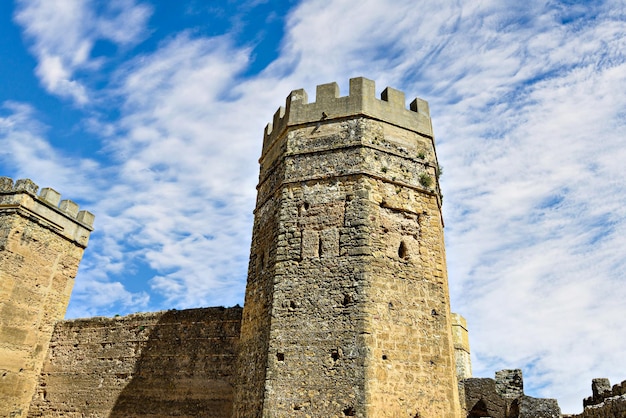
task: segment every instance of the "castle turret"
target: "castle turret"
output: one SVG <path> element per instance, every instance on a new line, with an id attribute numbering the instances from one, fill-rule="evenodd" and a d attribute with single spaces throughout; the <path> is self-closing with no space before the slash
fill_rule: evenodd
<path id="1" fill-rule="evenodd" d="M 416 98 L 407 110 L 404 93 L 387 87 L 376 99 L 374 82 L 363 78 L 351 79 L 349 95 L 340 98 L 337 83 L 318 86 L 315 102 L 309 103 L 305 90 L 293 91 L 265 130 L 240 347 L 240 382 L 234 403 L 235 417 L 455 417 L 460 416 L 443 236 L 437 157 L 427 102 Z"/>
<path id="2" fill-rule="evenodd" d="M 455 313 L 452 313 L 452 332 L 455 351 L 455 355 L 457 379 L 460 380 L 473 377 L 472 376 L 470 352 L 469 337 L 467 322 L 465 318 L 459 314 Z"/>
<path id="3" fill-rule="evenodd" d="M 0 177 L 0 417 L 19 417 L 26 416 L 28 408 L 50 339 L 55 321 L 62 319 L 66 311 L 78 266 L 88 242 L 94 218 L 88 211 L 80 211 L 77 204 L 69 200 L 61 200 L 60 194 L 49 188 L 45 188 L 37 195 L 38 186 L 29 180 L 19 180 L 14 184 L 10 178 Z"/>

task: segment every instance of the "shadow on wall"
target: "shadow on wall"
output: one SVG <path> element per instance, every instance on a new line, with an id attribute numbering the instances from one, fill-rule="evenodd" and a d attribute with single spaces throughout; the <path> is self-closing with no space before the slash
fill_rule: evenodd
<path id="1" fill-rule="evenodd" d="M 212 308 L 165 312 L 151 330 L 147 341 L 143 347 L 130 380 L 119 395 L 110 413 L 109 418 L 153 417 L 229 417 L 232 411 L 234 374 L 236 355 L 236 344 L 238 340 L 241 316 L 241 307 L 233 308 Z"/>

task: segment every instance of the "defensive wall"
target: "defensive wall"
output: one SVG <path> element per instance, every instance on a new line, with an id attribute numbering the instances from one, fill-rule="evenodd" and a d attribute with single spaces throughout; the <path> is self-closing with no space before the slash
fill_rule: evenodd
<path id="1" fill-rule="evenodd" d="M 195 417 L 222 418 L 231 416 L 235 371 L 236 345 L 239 335 L 242 308 L 238 307 L 226 308 L 205 308 L 129 315 L 124 317 L 79 319 L 57 323 L 27 417 L 97 417 L 118 418 L 141 417 Z"/>

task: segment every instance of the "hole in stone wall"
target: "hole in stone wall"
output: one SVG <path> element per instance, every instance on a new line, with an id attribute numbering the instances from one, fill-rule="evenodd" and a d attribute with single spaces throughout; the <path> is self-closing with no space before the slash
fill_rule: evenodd
<path id="1" fill-rule="evenodd" d="M 303 204 L 303 208 L 304 210 L 308 210 L 310 206 L 311 205 L 307 202 L 304 202 Z"/>
<path id="2" fill-rule="evenodd" d="M 382 360 L 387 360 L 388 358 L 389 357 L 385 354 L 382 355 Z"/>
<path id="3" fill-rule="evenodd" d="M 290 301 L 290 308 L 294 309 L 298 306 L 297 305 L 294 301 Z"/>
<path id="4" fill-rule="evenodd" d="M 298 411 L 302 409 L 303 408 L 299 405 L 294 405 L 293 409 L 294 411 Z"/>
<path id="5" fill-rule="evenodd" d="M 485 402 L 481 399 L 476 403 L 470 411 L 468 415 L 468 418 L 473 418 L 488 417 L 489 415 Z"/>
<path id="6" fill-rule="evenodd" d="M 320 235 L 318 242 L 318 256 L 321 257 L 322 257 L 323 253 L 323 245 L 321 236 Z"/>
<path id="7" fill-rule="evenodd" d="M 355 412 L 354 408 L 350 406 L 350 407 L 345 408 L 343 411 L 344 416 L 355 416 Z"/>
<path id="8" fill-rule="evenodd" d="M 277 356 L 277 360 L 281 362 L 283 362 L 285 357 L 284 353 L 277 353 L 276 356 Z"/>
<path id="9" fill-rule="evenodd" d="M 405 259 L 405 260 L 409 258 L 408 249 L 404 241 L 402 241 L 399 246 L 398 251 L 398 255 L 401 259 Z"/>
<path id="10" fill-rule="evenodd" d="M 342 302 L 343 306 L 346 306 L 352 303 L 353 302 L 353 298 L 349 294 L 345 294 Z"/>
<path id="11" fill-rule="evenodd" d="M 340 352 L 339 354 L 338 350 L 332 350 L 331 353 L 331 358 L 335 361 L 337 361 L 340 357 Z"/>
<path id="12" fill-rule="evenodd" d="M 433 316 L 437 316 L 438 314 L 436 310 L 434 309 L 432 309 L 431 314 Z"/>

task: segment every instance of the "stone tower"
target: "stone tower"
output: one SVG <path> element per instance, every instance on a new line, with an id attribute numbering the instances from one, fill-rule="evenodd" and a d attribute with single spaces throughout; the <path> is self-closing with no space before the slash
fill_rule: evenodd
<path id="1" fill-rule="evenodd" d="M 45 187 L 37 197 L 38 186 L 29 180 L 19 180 L 14 184 L 10 178 L 0 177 L 0 417 L 25 417 L 49 343 L 55 321 L 63 318 L 68 304 L 76 273 L 91 231 L 94 218 L 90 212 L 78 211 L 78 205 L 68 200 L 60 201 L 60 193 Z"/>
<path id="2" fill-rule="evenodd" d="M 376 99 L 374 82 L 363 78 L 350 79 L 349 96 L 340 97 L 337 83 L 317 86 L 316 101 L 309 104 L 305 90 L 294 90 L 265 131 L 241 335 L 240 384 L 235 397 L 234 417 L 455 417 L 460 416 L 452 336 L 437 163 L 428 104 L 417 98 L 406 109 L 404 93 L 387 87 Z"/>

